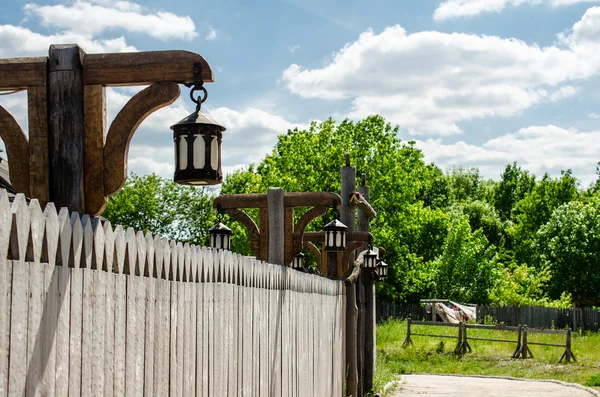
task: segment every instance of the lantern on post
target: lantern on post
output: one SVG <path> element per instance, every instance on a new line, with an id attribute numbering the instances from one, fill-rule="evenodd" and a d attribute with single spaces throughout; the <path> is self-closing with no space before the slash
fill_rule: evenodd
<path id="1" fill-rule="evenodd" d="M 305 255 L 301 252 L 299 254 L 295 256 L 292 262 L 291 267 L 292 269 L 299 270 L 303 270 L 303 259 Z"/>
<path id="2" fill-rule="evenodd" d="M 175 154 L 175 164 L 174 181 L 179 184 L 190 185 L 213 185 L 222 183 L 223 177 L 221 165 L 221 152 L 222 132 L 227 129 L 211 119 L 201 111 L 201 105 L 206 101 L 208 94 L 201 80 L 187 87 L 191 87 L 190 98 L 196 105 L 196 111 L 172 126 Z M 200 65 L 195 65 L 194 70 L 195 75 L 200 76 Z M 197 91 L 203 92 L 204 96 L 195 98 L 193 94 Z"/>
<path id="3" fill-rule="evenodd" d="M 215 249 L 219 249 L 230 250 L 231 246 L 231 236 L 232 230 L 222 223 L 222 210 L 218 207 L 218 222 L 214 226 L 209 229 L 210 241 L 210 247 Z"/>
<path id="4" fill-rule="evenodd" d="M 333 220 L 324 226 L 325 236 L 325 251 L 343 251 L 346 246 L 346 234 L 347 226 L 345 225 L 337 219 Z"/>
<path id="5" fill-rule="evenodd" d="M 388 277 L 388 273 L 389 267 L 384 261 L 380 261 L 377 265 L 377 274 L 380 280 L 384 280 Z"/>

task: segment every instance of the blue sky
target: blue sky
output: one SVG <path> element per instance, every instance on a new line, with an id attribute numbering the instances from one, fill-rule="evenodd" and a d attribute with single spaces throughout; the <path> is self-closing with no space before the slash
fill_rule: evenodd
<path id="1" fill-rule="evenodd" d="M 485 177 L 497 179 L 506 164 L 515 161 L 541 177 L 545 171 L 557 176 L 561 169 L 571 168 L 584 186 L 595 180 L 596 164 L 600 159 L 600 0 L 299 0 L 134 2 L 107 0 L 29 2 L 6 0 L 0 3 L 0 57 L 46 56 L 49 44 L 78 42 L 88 53 L 172 49 L 190 50 L 204 55 L 213 68 L 216 83 L 207 85 L 210 96 L 203 109 L 227 127 L 224 138 L 224 165 L 227 172 L 262 159 L 273 146 L 277 135 L 297 126 L 304 127 L 312 120 L 359 118 L 378 113 L 399 127 L 401 140 L 415 140 L 427 159 L 446 169 L 455 166 L 478 167 Z M 169 126 L 193 110 L 185 87 L 180 100 L 147 119 L 136 133 L 130 149 L 130 169 L 141 174 L 155 172 L 168 177 L 172 172 L 172 138 Z M 0 97 L 0 104 L 12 112 L 26 129 L 26 102 L 24 93 Z M 109 89 L 108 96 L 109 121 L 139 88 Z"/>

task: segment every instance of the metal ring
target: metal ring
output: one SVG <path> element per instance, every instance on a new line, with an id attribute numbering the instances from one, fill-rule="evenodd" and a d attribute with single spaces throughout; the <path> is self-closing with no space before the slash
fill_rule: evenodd
<path id="1" fill-rule="evenodd" d="M 203 103 L 207 100 L 208 96 L 208 92 L 204 86 L 197 87 L 199 86 L 195 86 L 190 92 L 190 97 L 193 102 L 199 105 Z M 201 90 L 204 94 L 204 96 L 201 100 L 199 95 L 198 99 L 194 98 L 194 92 L 198 90 Z"/>

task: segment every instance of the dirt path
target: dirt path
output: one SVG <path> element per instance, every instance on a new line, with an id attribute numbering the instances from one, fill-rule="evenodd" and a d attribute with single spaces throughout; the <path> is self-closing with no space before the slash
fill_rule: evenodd
<path id="1" fill-rule="evenodd" d="M 390 395 L 390 397 L 423 396 L 464 397 L 474 396 L 493 397 L 584 397 L 599 396 L 600 394 L 577 388 L 551 382 L 531 381 L 514 380 L 493 378 L 432 375 L 404 375 L 401 382 Z"/>

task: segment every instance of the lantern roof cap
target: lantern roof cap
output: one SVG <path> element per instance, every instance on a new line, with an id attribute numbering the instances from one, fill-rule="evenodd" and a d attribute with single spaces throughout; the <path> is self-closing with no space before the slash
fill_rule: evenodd
<path id="1" fill-rule="evenodd" d="M 190 114 L 186 117 L 170 127 L 173 131 L 175 127 L 183 125 L 212 125 L 216 127 L 220 131 L 225 131 L 226 129 L 225 127 L 219 124 L 213 120 L 204 113 L 199 110 Z"/>
<path id="2" fill-rule="evenodd" d="M 337 219 L 334 219 L 334 220 L 325 225 L 324 228 L 326 230 L 330 229 L 337 230 L 347 230 L 347 226 Z"/>
<path id="3" fill-rule="evenodd" d="M 365 256 L 374 257 L 378 257 L 378 253 L 372 249 L 370 249 L 366 252 Z"/>
<path id="4" fill-rule="evenodd" d="M 209 233 L 218 233 L 216 232 L 223 234 L 231 234 L 231 229 L 227 227 L 227 226 L 220 222 L 219 222 L 209 229 Z"/>

